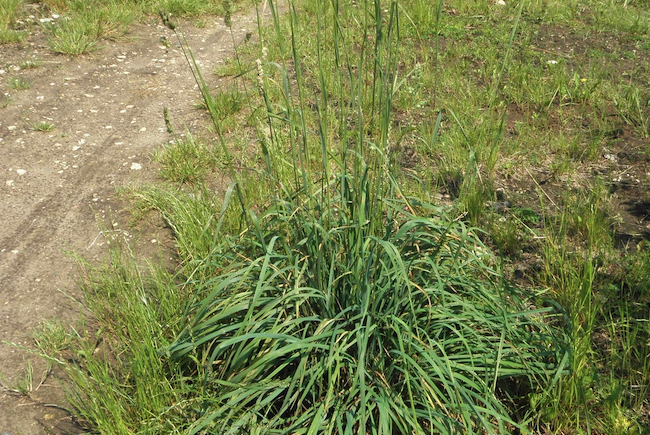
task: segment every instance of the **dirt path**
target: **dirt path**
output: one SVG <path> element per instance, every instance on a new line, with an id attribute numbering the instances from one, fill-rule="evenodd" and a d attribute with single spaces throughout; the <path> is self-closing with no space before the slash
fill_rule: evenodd
<path id="1" fill-rule="evenodd" d="M 34 34 L 22 46 L 0 46 L 0 93 L 11 94 L 12 102 L 0 112 L 0 374 L 3 384 L 15 388 L 25 377 L 28 361 L 34 360 L 33 391 L 28 396 L 0 390 L 0 434 L 5 435 L 77 432 L 69 416 L 62 410 L 44 404 L 64 404 L 60 385 L 51 377 L 38 387 L 45 366 L 26 352 L 5 343 L 30 344 L 30 330 L 44 320 L 55 317 L 74 325 L 79 308 L 65 293 L 77 297 L 75 264 L 63 251 L 75 251 L 92 260 L 105 252 L 106 238 L 100 232 L 97 217 L 116 231 L 125 227 L 121 215 L 125 206 L 115 198 L 115 187 L 152 181 L 156 176 L 156 166 L 151 159 L 151 151 L 173 138 L 165 129 L 162 108 L 167 107 L 177 131 L 196 128 L 205 120 L 205 114 L 194 107 L 199 93 L 171 31 L 156 23 L 133 28 L 130 42 L 106 44 L 105 48 L 89 56 L 73 59 L 55 55 L 48 51 L 43 35 Z M 232 52 L 231 34 L 216 17 L 201 30 L 185 24 L 182 29 L 207 75 Z M 235 42 L 240 43 L 255 25 L 254 15 L 233 19 Z M 138 237 L 155 248 L 165 240 L 164 230 L 134 235 L 127 229 L 122 235 Z M 33 82 L 29 89 L 16 91 L 7 82 L 16 76 Z M 19 69 L 19 65 L 32 57 L 42 63 L 35 69 Z M 33 129 L 41 120 L 55 125 L 55 129 L 48 132 Z M 173 44 L 162 44 L 162 37 Z"/>

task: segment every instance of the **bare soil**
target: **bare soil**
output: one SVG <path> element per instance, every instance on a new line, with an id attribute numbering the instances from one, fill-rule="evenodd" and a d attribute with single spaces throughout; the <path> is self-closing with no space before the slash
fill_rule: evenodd
<path id="1" fill-rule="evenodd" d="M 4 388 L 0 389 L 0 432 L 4 435 L 24 435 L 78 433 L 80 429 L 65 410 L 66 404 L 61 386 L 53 375 L 46 376 L 44 363 L 19 346 L 32 346 L 31 330 L 43 321 L 54 317 L 74 326 L 81 310 L 75 263 L 66 252 L 77 252 L 91 261 L 102 258 L 111 235 L 138 241 L 139 250 L 154 255 L 158 252 L 169 252 L 173 247 L 170 235 L 162 226 L 150 225 L 135 229 L 129 227 L 125 216 L 128 206 L 116 197 L 116 187 L 153 182 L 156 178 L 157 167 L 151 156 L 153 151 L 174 137 L 167 132 L 162 111 L 167 106 L 176 131 L 203 129 L 206 119 L 205 113 L 195 107 L 199 93 L 174 35 L 169 29 L 153 21 L 135 26 L 125 41 L 105 43 L 104 49 L 74 59 L 54 54 L 47 47 L 45 36 L 37 30 L 21 45 L 0 46 L 0 94 L 11 95 L 11 102 L 0 111 L 0 380 Z M 205 28 L 196 28 L 190 22 L 180 26 L 207 76 L 233 52 L 233 37 L 219 18 L 208 19 Z M 256 25 L 254 15 L 233 18 L 234 44 L 245 43 L 246 35 Z M 29 361 L 33 364 L 33 379 L 27 395 L 15 391 L 25 379 Z M 12 78 L 22 78 L 32 83 L 27 90 L 13 90 L 9 84 Z M 37 131 L 33 127 L 42 121 L 54 124 L 53 131 Z M 29 59 L 37 59 L 40 66 L 21 70 L 20 65 Z"/>

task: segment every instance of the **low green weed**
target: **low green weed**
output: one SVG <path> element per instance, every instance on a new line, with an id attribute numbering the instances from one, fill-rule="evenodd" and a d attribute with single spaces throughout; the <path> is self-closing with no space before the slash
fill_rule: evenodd
<path id="1" fill-rule="evenodd" d="M 39 60 L 35 59 L 30 59 L 24 61 L 19 65 L 21 69 L 33 69 L 37 68 L 41 66 L 41 62 Z"/>
<path id="2" fill-rule="evenodd" d="M 29 89 L 33 85 L 33 81 L 22 77 L 15 77 L 8 80 L 8 84 L 11 89 L 16 90 L 25 90 Z"/>
<path id="3" fill-rule="evenodd" d="M 154 159 L 160 163 L 162 167 L 159 175 L 163 178 L 179 184 L 186 183 L 199 183 L 205 180 L 205 177 L 215 169 L 219 163 L 213 147 L 205 144 L 203 140 L 196 138 L 189 133 L 183 138 L 178 138 L 165 145 L 158 151 L 154 154 Z"/>
<path id="4" fill-rule="evenodd" d="M 32 129 L 36 131 L 47 132 L 53 131 L 55 129 L 55 125 L 52 123 L 45 121 L 41 121 L 39 122 L 31 125 Z"/>
<path id="5" fill-rule="evenodd" d="M 3 95 L 1 100 L 0 101 L 0 108 L 5 108 L 9 106 L 13 100 L 11 96 L 7 94 Z"/>

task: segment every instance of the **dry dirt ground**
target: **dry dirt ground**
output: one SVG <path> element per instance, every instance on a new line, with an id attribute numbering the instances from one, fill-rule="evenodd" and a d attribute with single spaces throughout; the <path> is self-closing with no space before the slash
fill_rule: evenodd
<path id="1" fill-rule="evenodd" d="M 58 406 L 66 407 L 61 387 L 53 375 L 40 382 L 45 366 L 36 357 L 9 343 L 30 346 L 32 329 L 45 319 L 59 318 L 73 326 L 79 315 L 77 273 L 74 262 L 65 251 L 75 251 L 91 261 L 106 252 L 107 234 L 103 229 L 123 237 L 138 239 L 142 250 L 153 252 L 170 247 L 169 234 L 154 226 L 145 231 L 129 229 L 124 218 L 126 206 L 116 196 L 116 187 L 150 182 L 155 179 L 157 168 L 151 157 L 154 150 L 172 138 L 165 126 L 162 108 L 167 107 L 176 130 L 202 128 L 206 115 L 194 106 L 200 95 L 172 31 L 153 21 L 135 26 L 125 41 L 104 43 L 104 48 L 91 54 L 72 59 L 54 54 L 47 48 L 45 36 L 37 31 L 20 45 L 0 46 L 0 94 L 10 94 L 11 102 L 0 110 L 0 377 L 0 434 L 7 435 L 63 434 L 79 432 L 70 416 Z M 230 32 L 218 18 L 208 20 L 205 28 L 197 28 L 188 23 L 180 27 L 207 75 L 232 52 L 233 42 Z M 255 28 L 255 13 L 232 19 L 235 44 L 242 43 L 248 31 Z M 30 394 L 12 393 L 25 379 L 30 360 L 34 364 Z M 7 83 L 16 77 L 32 82 L 30 89 L 14 90 Z M 33 129 L 41 120 L 55 125 L 54 130 L 46 132 Z M 20 65 L 29 59 L 39 60 L 38 68 L 21 69 Z"/>

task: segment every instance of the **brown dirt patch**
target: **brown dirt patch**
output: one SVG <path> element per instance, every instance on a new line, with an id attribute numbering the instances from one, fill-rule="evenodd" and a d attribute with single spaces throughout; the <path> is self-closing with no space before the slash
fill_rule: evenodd
<path id="1" fill-rule="evenodd" d="M 12 386 L 23 380 L 28 361 L 34 361 L 35 390 L 27 396 L 0 390 L 0 432 L 23 435 L 73 433 L 78 431 L 67 412 L 50 404 L 66 406 L 60 384 L 51 375 L 38 387 L 44 365 L 28 353 L 7 343 L 30 346 L 31 330 L 45 319 L 57 318 L 74 325 L 79 316 L 80 306 L 73 300 L 80 295 L 75 282 L 78 278 L 73 262 L 63 251 L 76 251 L 92 261 L 100 258 L 105 252 L 108 239 L 102 228 L 130 240 L 140 240 L 141 250 L 153 254 L 173 248 L 170 236 L 162 227 L 151 226 L 147 229 L 129 229 L 123 216 L 128 205 L 116 199 L 115 187 L 152 182 L 156 177 L 157 168 L 151 157 L 152 151 L 173 138 L 166 130 L 162 108 L 167 107 L 177 131 L 197 129 L 205 120 L 205 113 L 194 106 L 200 95 L 172 32 L 157 23 L 136 25 L 129 36 L 130 42 L 106 43 L 105 48 L 90 55 L 74 59 L 52 54 L 47 48 L 44 36 L 37 31 L 22 45 L 0 46 L 0 93 L 11 95 L 12 103 L 0 110 L 0 321 L 0 372 L 3 385 Z M 181 26 L 208 79 L 212 80 L 210 72 L 232 52 L 232 37 L 219 18 L 213 18 L 202 30 L 187 24 Z M 242 43 L 249 29 L 255 29 L 254 15 L 233 18 L 235 43 Z M 33 82 L 29 90 L 13 90 L 7 82 L 16 76 Z M 57 127 L 51 132 L 36 131 L 31 127 L 41 121 L 51 122 Z M 40 67 L 21 70 L 18 65 L 31 58 L 39 59 Z M 163 37 L 173 43 L 169 47 L 160 42 Z"/>

